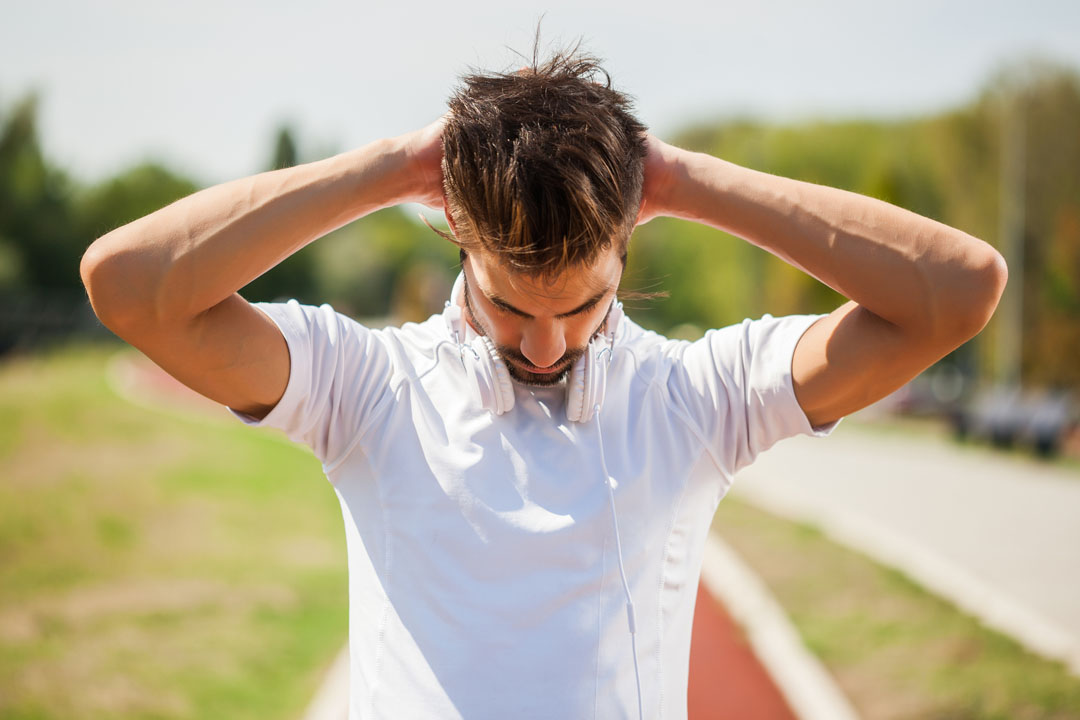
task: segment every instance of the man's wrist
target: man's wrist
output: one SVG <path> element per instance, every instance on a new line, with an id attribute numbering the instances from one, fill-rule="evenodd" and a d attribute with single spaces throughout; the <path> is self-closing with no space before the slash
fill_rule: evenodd
<path id="1" fill-rule="evenodd" d="M 366 213 L 412 201 L 416 186 L 410 167 L 409 157 L 405 143 L 400 136 L 378 140 L 349 153 L 348 165 L 357 176 L 357 196 L 365 207 Z"/>
<path id="2" fill-rule="evenodd" d="M 717 219 L 725 214 L 721 207 L 727 200 L 732 181 L 731 172 L 737 167 L 721 159 L 704 153 L 673 148 L 667 166 L 668 173 L 664 194 L 666 215 L 690 221 L 716 226 Z"/>
<path id="3" fill-rule="evenodd" d="M 652 205 L 652 215 L 659 216 L 686 218 L 686 204 L 688 188 L 687 184 L 689 180 L 687 163 L 692 160 L 693 153 L 668 144 L 662 144 L 658 149 L 658 153 L 650 173 L 652 177 L 648 194 Z"/>

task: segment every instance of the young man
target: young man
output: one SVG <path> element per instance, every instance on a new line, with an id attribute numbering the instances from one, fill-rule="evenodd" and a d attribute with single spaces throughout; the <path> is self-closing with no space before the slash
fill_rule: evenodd
<path id="1" fill-rule="evenodd" d="M 829 434 L 842 417 L 890 393 L 985 327 L 1007 280 L 1005 263 L 989 244 L 873 198 L 760 173 L 668 145 L 647 134 L 590 58 L 568 53 L 515 73 L 467 77 L 444 118 L 421 130 L 300 167 L 270 172 L 203 190 L 102 237 L 88 249 L 80 269 L 95 310 L 105 324 L 191 388 L 227 406 L 244 422 L 277 427 L 314 449 L 337 493 L 344 513 L 349 558 L 351 678 L 350 717 L 685 717 L 691 623 L 704 541 L 714 510 L 739 469 L 784 436 Z M 632 228 L 662 214 L 724 229 L 779 256 L 852 299 L 829 315 L 771 316 L 712 331 L 695 343 L 666 340 L 623 317 L 615 297 Z M 374 210 L 409 201 L 444 208 L 462 257 L 462 273 L 444 312 L 420 324 L 372 331 L 322 305 L 248 303 L 236 291 L 309 242 Z"/>

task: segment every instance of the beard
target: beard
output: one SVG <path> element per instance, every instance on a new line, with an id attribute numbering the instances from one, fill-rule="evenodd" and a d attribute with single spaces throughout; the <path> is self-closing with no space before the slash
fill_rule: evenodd
<path id="1" fill-rule="evenodd" d="M 550 387 L 559 384 L 565 380 L 574 364 L 586 352 L 587 348 L 575 348 L 567 351 L 554 366 L 559 367 L 559 371 L 548 373 L 534 373 L 524 368 L 533 366 L 520 352 L 509 347 L 493 343 L 507 370 L 512 379 L 527 385 L 541 387 Z"/>
<path id="2" fill-rule="evenodd" d="M 553 387 L 563 382 L 576 362 L 586 353 L 588 347 L 571 348 L 555 363 L 550 367 L 558 367 L 559 371 L 547 373 L 536 373 L 526 369 L 534 366 L 520 351 L 512 347 L 495 342 L 485 326 L 480 322 L 473 310 L 469 296 L 468 281 L 466 277 L 465 282 L 465 309 L 468 321 L 479 334 L 487 338 L 493 345 L 512 379 L 523 384 L 536 387 Z M 602 321 L 593 336 L 603 328 L 604 324 Z"/>

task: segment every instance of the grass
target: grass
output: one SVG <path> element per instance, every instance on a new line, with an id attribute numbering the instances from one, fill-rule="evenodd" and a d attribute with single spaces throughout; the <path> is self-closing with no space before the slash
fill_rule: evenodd
<path id="1" fill-rule="evenodd" d="M 105 365 L 117 346 L 62 347 L 39 356 L 10 359 L 0 365 L 0 718 L 294 718 L 302 711 L 347 632 L 347 584 L 342 522 L 336 498 L 315 457 L 269 433 L 245 427 L 222 410 L 221 420 L 149 411 L 118 398 L 105 383 Z"/>
<path id="2" fill-rule="evenodd" d="M 864 720 L 938 719 L 1005 720 L 1053 720 L 1080 719 L 1080 679 L 1070 676 L 1060 663 L 1050 662 L 1029 653 L 1011 639 L 982 627 L 976 620 L 922 589 L 903 575 L 829 541 L 814 527 L 781 520 L 729 497 L 721 503 L 713 527 L 764 580 L 794 622 L 808 647 L 824 662 Z"/>

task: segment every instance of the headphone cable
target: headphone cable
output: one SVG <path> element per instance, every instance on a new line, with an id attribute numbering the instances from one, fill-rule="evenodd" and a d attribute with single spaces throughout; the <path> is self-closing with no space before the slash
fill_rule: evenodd
<path id="1" fill-rule="evenodd" d="M 603 440 L 600 419 L 600 404 L 595 404 L 594 409 L 594 416 L 598 433 L 601 465 L 608 491 L 616 544 L 619 569 L 622 583 L 627 600 L 627 615 L 635 674 L 639 715 L 639 720 L 643 720 L 643 707 L 640 676 L 636 648 L 636 623 L 634 607 L 624 568 L 614 495 L 615 482 L 608 472 L 603 447 Z"/>

